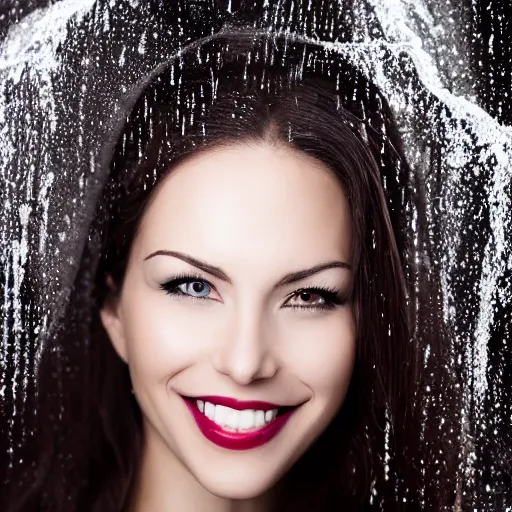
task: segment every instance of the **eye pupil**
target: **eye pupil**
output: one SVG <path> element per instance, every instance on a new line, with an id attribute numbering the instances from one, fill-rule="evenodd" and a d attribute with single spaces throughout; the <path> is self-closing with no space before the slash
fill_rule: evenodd
<path id="1" fill-rule="evenodd" d="M 202 292 L 204 288 L 204 284 L 199 282 L 194 282 L 192 285 L 193 290 L 198 293 Z"/>
<path id="2" fill-rule="evenodd" d="M 311 294 L 308 292 L 301 292 L 301 296 L 300 294 L 301 299 L 307 302 L 311 298 Z"/>

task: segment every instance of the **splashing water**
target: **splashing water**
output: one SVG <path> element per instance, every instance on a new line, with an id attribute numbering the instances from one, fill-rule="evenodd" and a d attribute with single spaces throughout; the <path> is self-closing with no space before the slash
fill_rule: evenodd
<path id="1" fill-rule="evenodd" d="M 408 162 L 425 179 L 429 230 L 440 234 L 432 265 L 440 265 L 445 319 L 453 328 L 451 353 L 460 358 L 466 384 L 463 395 L 461 427 L 463 456 L 461 464 L 468 480 L 475 479 L 473 438 L 486 432 L 485 400 L 489 389 L 489 346 L 498 304 L 510 304 L 511 299 L 500 286 L 507 272 L 512 270 L 510 246 L 511 215 L 512 129 L 497 122 L 481 108 L 471 93 L 472 73 L 452 15 L 449 2 L 436 10 L 431 3 L 420 0 L 372 0 L 355 4 L 354 9 L 358 14 L 352 42 L 324 41 L 315 36 L 315 20 L 309 19 L 309 35 L 282 29 L 292 15 L 279 17 L 279 8 L 264 2 L 266 24 L 277 34 L 281 32 L 291 41 L 311 42 L 339 55 L 365 74 L 384 94 L 400 126 Z M 15 404 L 8 434 L 11 440 L 24 394 L 37 373 L 37 361 L 43 349 L 45 337 L 55 319 L 53 309 L 67 292 L 58 285 L 66 281 L 66 272 L 76 271 L 76 263 L 67 251 L 77 240 L 72 234 L 81 217 L 78 211 L 99 162 L 92 144 L 87 170 L 76 171 L 72 182 L 65 184 L 75 170 L 66 167 L 70 153 L 63 152 L 61 171 L 51 168 L 54 150 L 64 138 L 57 122 L 62 92 L 58 79 L 66 62 L 59 56 L 71 30 L 89 23 L 99 38 L 107 38 L 117 30 L 109 9 L 101 11 L 95 1 L 62 0 L 46 8 L 37 9 L 10 28 L 0 50 L 0 79 L 4 86 L 0 101 L 1 164 L 0 169 L 0 199 L 4 212 L 0 220 L 0 259 L 2 271 L 2 335 L 0 351 L 0 399 L 8 397 Z M 123 93 L 154 65 L 179 54 L 179 50 L 155 52 L 154 62 L 139 70 L 131 60 L 137 52 L 141 59 L 151 53 L 152 31 L 141 26 L 133 49 L 123 46 L 116 55 L 106 53 L 110 65 L 123 74 Z M 418 141 L 437 132 L 443 126 L 442 163 L 436 174 L 431 173 L 423 151 L 418 150 Z M 32 278 L 29 267 L 39 263 L 40 279 L 51 283 L 46 296 L 33 297 L 30 306 L 21 299 Z M 83 57 L 84 76 L 72 83 L 78 97 L 95 85 L 86 82 L 88 66 L 100 66 L 86 51 Z M 461 262 L 461 256 L 473 235 L 479 259 Z M 75 202 L 72 214 L 59 207 L 68 192 Z M 426 116 L 430 128 L 419 132 L 419 117 Z M 81 120 L 85 118 L 83 98 L 76 105 Z M 305 26 L 307 14 L 301 3 L 299 16 Z M 20 116 L 32 130 L 20 132 Z M 138 2 L 130 2 L 133 12 L 143 9 Z M 79 146 L 86 146 L 82 125 Z M 50 236 L 54 229 L 61 235 L 58 241 Z M 114 98 L 114 114 L 122 99 Z M 28 344 L 29 330 L 36 334 Z M 227 13 L 235 12 L 230 0 Z M 468 181 L 478 185 L 468 190 Z M 179 33 L 186 31 L 184 19 Z M 487 223 L 483 233 L 479 224 Z M 479 204 L 485 204 L 486 216 Z M 109 2 L 113 10 L 117 2 Z M 35 246 L 38 254 L 30 254 Z"/>

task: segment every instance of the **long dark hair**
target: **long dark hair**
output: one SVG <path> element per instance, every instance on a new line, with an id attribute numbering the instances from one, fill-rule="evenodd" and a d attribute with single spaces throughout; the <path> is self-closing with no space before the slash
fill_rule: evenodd
<path id="1" fill-rule="evenodd" d="M 97 511 L 126 510 L 141 454 L 141 413 L 133 396 L 127 367 L 115 353 L 99 320 L 99 309 L 108 295 L 104 277 L 110 274 L 121 289 L 130 247 L 153 190 L 178 163 L 197 152 L 233 143 L 258 142 L 289 145 L 322 161 L 342 183 L 352 211 L 354 240 L 353 255 L 353 295 L 357 326 L 357 355 L 353 376 L 344 405 L 327 429 L 285 477 L 285 492 L 277 510 L 358 510 L 375 507 L 386 510 L 442 508 L 454 504 L 455 434 L 451 436 L 449 411 L 442 411 L 447 424 L 442 431 L 424 418 L 440 412 L 439 394 L 450 392 L 452 381 L 444 365 L 444 339 L 438 275 L 427 265 L 428 247 L 425 240 L 415 240 L 406 218 L 414 210 L 420 230 L 423 217 L 420 183 L 406 163 L 392 112 L 376 87 L 337 56 L 338 67 L 330 65 L 338 80 L 325 77 L 326 51 L 313 45 L 289 41 L 282 44 L 266 36 L 224 34 L 195 47 L 158 72 L 138 98 L 123 127 L 110 164 L 109 176 L 97 209 L 69 307 L 58 333 L 43 355 L 39 368 L 38 419 L 33 478 L 10 510 Z M 423 366 L 424 348 L 429 347 L 429 364 Z M 427 255 L 418 261 L 417 251 Z"/>

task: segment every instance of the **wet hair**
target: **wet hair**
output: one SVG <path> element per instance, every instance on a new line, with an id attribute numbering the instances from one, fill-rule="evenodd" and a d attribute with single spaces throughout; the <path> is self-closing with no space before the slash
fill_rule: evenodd
<path id="1" fill-rule="evenodd" d="M 417 251 L 428 253 L 427 241 L 415 238 L 407 218 L 414 210 L 420 234 L 424 219 L 421 185 L 405 160 L 397 125 L 384 97 L 372 83 L 339 57 L 330 69 L 337 80 L 324 76 L 325 49 L 288 42 L 285 49 L 268 39 L 226 34 L 182 54 L 178 60 L 160 71 L 144 89 L 123 125 L 111 161 L 109 174 L 91 229 L 67 315 L 52 345 L 62 356 L 58 362 L 49 348 L 43 353 L 39 373 L 37 447 L 33 478 L 10 510 L 97 511 L 127 510 L 138 467 L 142 448 L 141 412 L 132 393 L 128 367 L 116 354 L 99 319 L 99 308 L 110 295 L 104 277 L 110 274 L 119 290 L 122 286 L 131 245 L 148 204 L 160 183 L 179 164 L 197 153 L 236 144 L 268 144 L 303 152 L 323 162 L 339 181 L 350 205 L 353 236 L 353 279 L 351 292 L 356 317 L 357 353 L 352 379 L 344 404 L 330 425 L 284 477 L 283 493 L 277 511 L 444 509 L 455 502 L 455 435 L 440 435 L 439 425 L 425 421 L 429 415 L 451 420 L 436 398 L 443 394 L 445 407 L 453 383 L 444 365 L 445 330 L 442 321 L 439 278 Z M 267 51 L 274 52 L 272 63 L 260 57 Z M 430 355 L 427 367 L 422 363 L 426 346 Z"/>

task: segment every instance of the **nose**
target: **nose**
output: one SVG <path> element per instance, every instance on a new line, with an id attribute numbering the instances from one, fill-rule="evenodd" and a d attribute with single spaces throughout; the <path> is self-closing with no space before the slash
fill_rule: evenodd
<path id="1" fill-rule="evenodd" d="M 246 385 L 258 380 L 271 378 L 277 373 L 278 365 L 274 349 L 268 336 L 270 333 L 260 314 L 255 313 L 255 309 L 247 308 L 244 313 L 233 313 L 233 318 L 229 327 L 226 338 L 220 344 L 213 357 L 213 365 L 218 372 L 228 376 L 240 385 Z"/>

